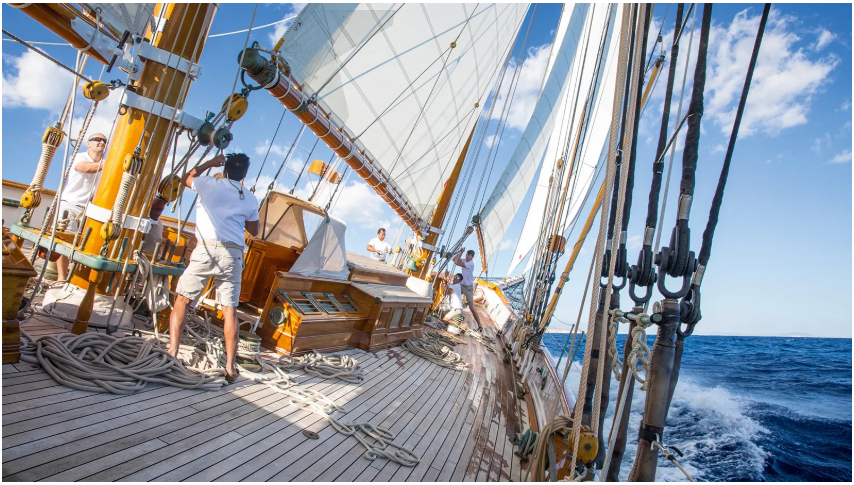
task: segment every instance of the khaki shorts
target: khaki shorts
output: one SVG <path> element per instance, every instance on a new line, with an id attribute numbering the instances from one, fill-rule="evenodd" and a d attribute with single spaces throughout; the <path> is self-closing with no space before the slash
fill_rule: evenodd
<path id="1" fill-rule="evenodd" d="M 200 241 L 190 256 L 190 263 L 180 278 L 176 289 L 177 293 L 193 301 L 199 298 L 207 285 L 209 279 L 213 278 L 216 288 L 216 301 L 223 306 L 234 307 L 238 305 L 240 292 L 242 271 L 244 266 L 243 257 L 243 249 L 235 244 L 228 244 L 228 248 L 221 243 L 206 241 Z"/>
<path id="2" fill-rule="evenodd" d="M 469 308 L 473 308 L 474 302 L 474 295 L 473 297 L 474 288 L 473 286 L 465 285 L 460 285 L 462 293 L 466 298 L 466 303 Z"/>

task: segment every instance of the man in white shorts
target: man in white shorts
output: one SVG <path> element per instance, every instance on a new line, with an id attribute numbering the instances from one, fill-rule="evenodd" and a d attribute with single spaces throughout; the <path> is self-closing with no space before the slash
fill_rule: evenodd
<path id="1" fill-rule="evenodd" d="M 462 280 L 460 286 L 462 294 L 466 296 L 468 306 L 471 311 L 478 326 L 477 332 L 483 332 L 481 321 L 478 314 L 474 306 L 473 286 L 474 282 L 473 274 L 474 264 L 473 259 L 475 254 L 475 250 L 469 250 L 466 254 L 465 260 L 461 259 L 461 255 L 466 248 L 462 248 L 454 257 L 454 261 L 457 266 L 461 267 Z"/>
<path id="2" fill-rule="evenodd" d="M 458 273 L 454 276 L 452 283 L 448 283 L 448 295 L 451 309 L 441 318 L 447 323 L 455 325 L 459 327 L 463 325 L 465 320 L 462 314 L 462 306 L 460 282 L 462 281 L 462 274 Z"/>
<path id="3" fill-rule="evenodd" d="M 371 258 L 377 261 L 386 262 L 386 257 L 391 251 L 391 245 L 384 240 L 387 231 L 383 228 L 380 228 L 377 232 L 377 237 L 370 240 L 366 248 L 370 253 Z"/>
<path id="4" fill-rule="evenodd" d="M 55 215 L 60 220 L 67 213 L 65 218 L 69 220 L 67 231 L 74 232 L 78 230 L 84 211 L 92 192 L 92 188 L 98 179 L 100 163 L 105 154 L 107 139 L 103 133 L 95 133 L 88 138 L 86 151 L 77 154 L 73 161 L 72 168 L 69 172 Z M 69 261 L 67 256 L 60 256 L 57 262 L 57 269 L 58 281 L 62 282 L 66 281 Z"/>
<path id="5" fill-rule="evenodd" d="M 241 276 L 244 265 L 245 230 L 255 237 L 259 231 L 258 202 L 254 195 L 244 189 L 242 182 L 249 168 L 249 158 L 244 154 L 230 154 L 217 156 L 191 170 L 182 180 L 186 186 L 198 192 L 199 198 L 196 216 L 196 234 L 199 242 L 191 255 L 189 264 L 180 278 L 176 290 L 177 294 L 170 318 L 170 354 L 177 357 L 179 348 L 180 336 L 185 328 L 187 305 L 201 296 L 209 279 L 213 278 L 216 288 L 216 298 L 223 312 L 225 343 L 227 357 L 226 378 L 231 383 L 237 378 L 238 371 L 235 360 L 238 342 L 238 327 L 235 308 L 239 302 Z M 200 175 L 209 169 L 224 166 L 223 178 Z"/>

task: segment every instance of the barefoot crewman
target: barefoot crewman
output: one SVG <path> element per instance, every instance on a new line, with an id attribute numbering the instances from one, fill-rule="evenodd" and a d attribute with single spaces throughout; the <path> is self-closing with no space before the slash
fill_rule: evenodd
<path id="1" fill-rule="evenodd" d="M 182 183 L 199 193 L 199 204 L 196 217 L 196 233 L 199 241 L 191 255 L 190 263 L 180 278 L 176 289 L 177 295 L 170 318 L 170 354 L 178 357 L 180 337 L 185 325 L 187 304 L 201 296 L 209 279 L 213 278 L 216 288 L 216 298 L 223 314 L 225 343 L 227 358 L 226 371 L 229 382 L 236 378 L 238 372 L 235 360 L 238 342 L 238 325 L 235 309 L 239 302 L 241 276 L 244 265 L 245 230 L 255 237 L 259 231 L 258 202 L 254 195 L 242 186 L 249 167 L 249 158 L 244 154 L 229 154 L 225 156 L 219 155 L 196 167 L 183 177 Z M 224 166 L 223 178 L 201 175 L 206 169 Z"/>

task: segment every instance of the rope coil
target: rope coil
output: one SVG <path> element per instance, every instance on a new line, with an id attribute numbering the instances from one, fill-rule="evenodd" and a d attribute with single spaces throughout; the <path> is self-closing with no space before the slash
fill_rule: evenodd
<path id="1" fill-rule="evenodd" d="M 436 343 L 435 340 L 422 338 L 420 339 L 409 339 L 404 341 L 401 346 L 414 354 L 438 365 L 459 371 L 468 369 L 470 365 L 462 360 L 461 356 L 453 351 L 447 345 Z"/>
<path id="2" fill-rule="evenodd" d="M 629 321 L 624 317 L 617 317 L 616 314 L 617 309 L 608 310 L 609 319 L 608 328 L 608 353 L 611 358 L 611 368 L 615 376 L 615 379 L 619 382 L 621 378 L 622 368 L 622 364 L 617 348 L 617 334 L 620 323 L 626 323 Z"/>
<path id="3" fill-rule="evenodd" d="M 639 313 L 636 321 L 636 325 L 632 330 L 633 343 L 629 357 L 629 362 L 630 368 L 634 377 L 641 385 L 641 390 L 646 390 L 646 380 L 640 376 L 640 371 L 646 371 L 648 363 L 648 358 L 650 350 L 646 342 L 647 338 L 646 331 L 653 323 L 647 319 L 641 319 L 649 316 L 644 313 Z M 649 321 L 645 325 L 642 320 Z"/>

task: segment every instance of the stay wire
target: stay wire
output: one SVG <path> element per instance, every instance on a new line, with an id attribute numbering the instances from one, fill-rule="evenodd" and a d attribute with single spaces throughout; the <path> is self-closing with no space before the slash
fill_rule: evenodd
<path id="1" fill-rule="evenodd" d="M 738 134 L 760 49 L 771 7 L 771 3 L 765 3 L 748 69 L 738 107 L 722 169 L 713 199 L 708 221 L 703 234 L 702 244 L 698 260 L 702 268 L 706 267 L 710 257 L 715 229 L 717 225 L 733 154 Z"/>
<path id="2" fill-rule="evenodd" d="M 265 156 L 260 167 L 253 186 L 249 189 L 251 193 L 255 193 L 256 186 L 265 165 L 266 161 L 275 142 L 276 137 L 285 116 L 288 111 L 287 109 L 284 109 L 281 117 L 278 123 L 270 144 L 267 149 Z"/>
<path id="3" fill-rule="evenodd" d="M 6 29 L 2 29 L 2 33 L 8 36 L 15 41 L 20 43 L 29 49 L 47 59 L 68 72 L 88 83 L 93 81 L 80 73 L 62 63 L 41 50 L 37 48 L 28 42 L 23 40 L 7 31 Z"/>

